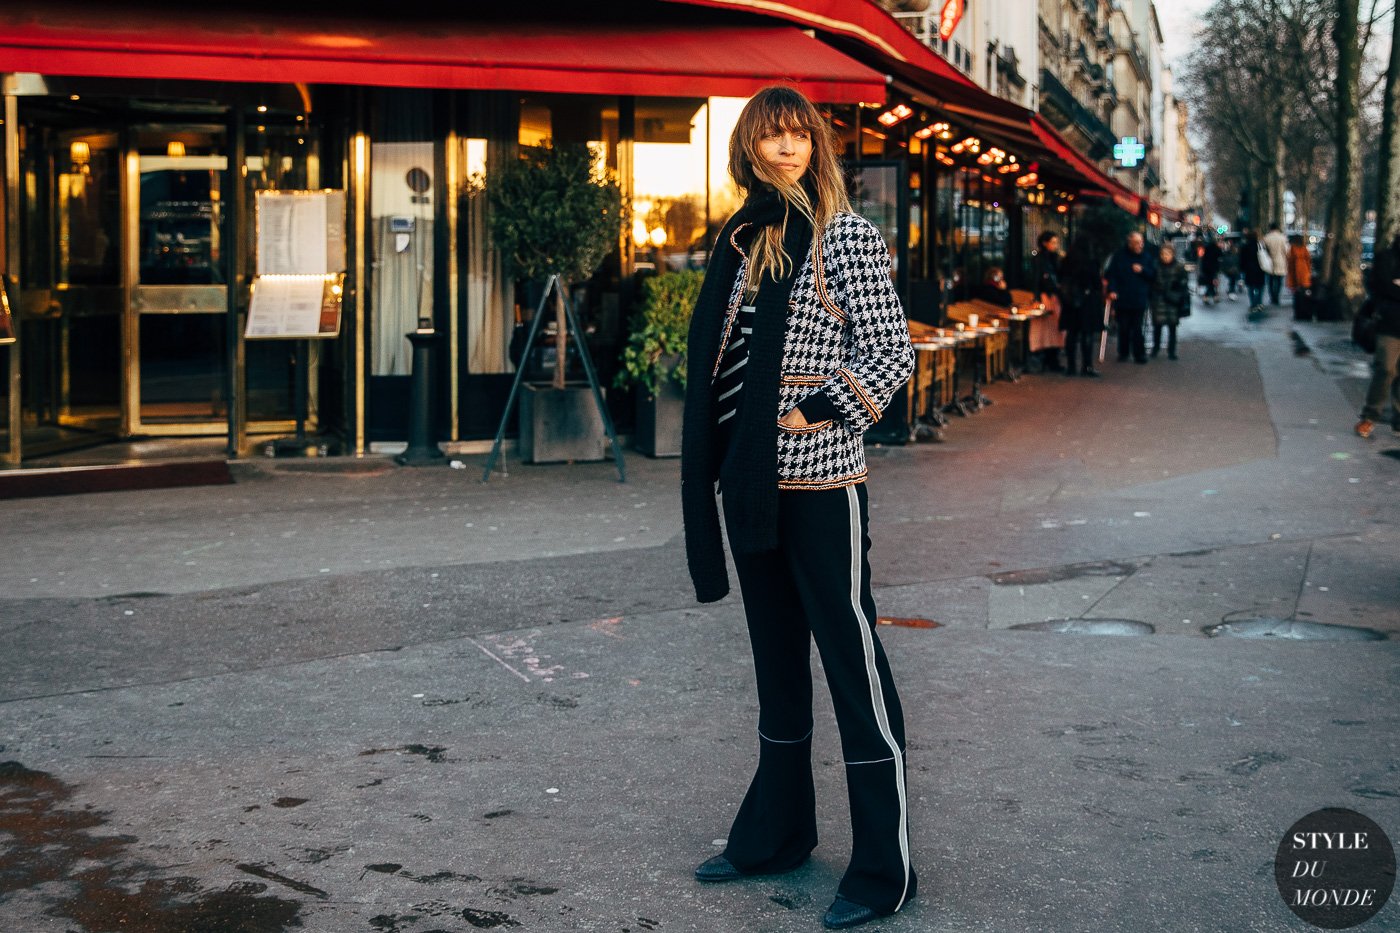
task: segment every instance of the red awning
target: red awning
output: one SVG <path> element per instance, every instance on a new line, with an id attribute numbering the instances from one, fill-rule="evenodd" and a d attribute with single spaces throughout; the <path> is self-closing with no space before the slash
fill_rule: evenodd
<path id="1" fill-rule="evenodd" d="M 1142 206 L 1142 198 L 1102 172 L 1091 162 L 1066 142 L 1054 128 L 1037 113 L 1030 118 L 1032 128 L 1045 147 L 1058 158 L 1067 163 L 1086 180 L 1088 184 L 1101 190 L 1121 208 L 1134 216 L 1138 215 Z"/>
<path id="2" fill-rule="evenodd" d="M 969 120 L 983 123 L 986 130 L 1025 144 L 1033 140 L 1082 179 L 1085 187 L 1103 192 L 1125 210 L 1137 216 L 1143 199 L 1110 177 L 1068 144 L 1051 125 L 1037 114 L 987 92 L 920 41 L 880 6 L 863 0 L 669 0 L 674 3 L 742 11 L 784 19 L 821 32 L 848 53 L 898 76 L 931 104 Z"/>
<path id="3" fill-rule="evenodd" d="M 262 17 L 193 8 L 179 19 L 125 5 L 101 10 L 32 1 L 6 4 L 0 15 L 0 70 L 92 77 L 161 78 L 270 83 L 309 83 L 662 96 L 748 96 L 767 83 L 790 81 L 816 100 L 837 103 L 884 100 L 885 77 L 789 25 L 703 27 L 553 22 L 483 23 L 446 19 L 432 23 L 311 18 L 303 16 Z"/>

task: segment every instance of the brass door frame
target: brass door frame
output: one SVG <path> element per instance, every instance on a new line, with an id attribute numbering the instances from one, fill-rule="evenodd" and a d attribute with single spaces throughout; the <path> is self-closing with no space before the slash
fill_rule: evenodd
<path id="1" fill-rule="evenodd" d="M 140 379 L 140 326 L 142 316 L 161 314 L 229 314 L 229 288 L 240 287 L 241 275 L 235 282 L 216 285 L 140 285 L 140 186 L 141 156 L 129 130 L 123 143 L 123 175 L 121 195 L 122 231 L 122 287 L 123 291 L 121 423 L 122 435 L 191 436 L 229 436 L 229 418 L 182 422 L 143 422 L 141 418 Z M 240 224 L 251 220 L 230 215 L 244 199 L 225 196 L 221 226 L 222 248 L 233 249 L 233 238 L 241 235 Z M 224 133 L 225 140 L 222 171 L 226 173 L 232 147 L 228 144 L 226 124 L 156 124 L 161 131 L 172 132 L 196 130 Z M 240 418 L 247 434 L 281 433 L 296 429 L 294 419 L 248 422 Z M 242 398 L 225 398 L 227 406 L 243 405 Z M 245 362 L 241 352 L 236 357 L 240 366 Z M 242 171 L 233 175 L 242 183 Z M 236 385 L 245 385 L 241 377 Z"/>
<path id="2" fill-rule="evenodd" d="M 4 199 L 3 222 L 6 228 L 4 265 L 5 287 L 15 299 L 14 310 L 15 341 L 5 346 L 3 352 L 7 358 L 8 398 L 8 445 L 1 462 L 9 466 L 20 466 L 22 451 L 21 343 L 18 300 L 20 292 L 19 194 L 20 184 L 18 98 L 13 94 L 6 93 L 3 98 L 4 146 Z"/>

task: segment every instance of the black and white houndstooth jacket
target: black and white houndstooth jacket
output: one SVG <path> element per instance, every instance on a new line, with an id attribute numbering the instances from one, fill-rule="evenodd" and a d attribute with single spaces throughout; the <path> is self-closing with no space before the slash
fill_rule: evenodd
<path id="1" fill-rule="evenodd" d="M 904 385 L 912 373 L 915 358 L 903 309 L 892 283 L 890 256 L 884 239 L 871 222 L 854 213 L 840 213 L 829 222 L 820 238 L 813 237 L 812 249 L 799 272 L 791 292 L 781 365 L 777 419 L 799 405 L 810 423 L 797 429 L 778 424 L 778 489 L 820 490 L 845 486 L 864 481 L 866 471 L 863 434 L 878 421 L 894 392 Z M 715 378 L 741 303 L 748 258 L 736 239 L 742 226 L 731 233 L 731 242 L 743 258 L 730 297 L 711 380 Z"/>

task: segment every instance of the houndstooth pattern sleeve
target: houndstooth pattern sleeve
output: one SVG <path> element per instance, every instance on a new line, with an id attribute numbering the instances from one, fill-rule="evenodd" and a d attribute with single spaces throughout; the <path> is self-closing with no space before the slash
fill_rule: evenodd
<path id="1" fill-rule="evenodd" d="M 848 319 L 850 328 L 842 365 L 820 389 L 831 398 L 849 429 L 862 434 L 877 422 L 895 391 L 905 384 L 913 371 L 915 357 L 903 308 L 892 282 L 890 257 L 887 245 L 876 227 L 869 220 L 854 214 L 840 214 L 823 234 L 824 274 L 818 277 L 823 300 L 828 301 Z"/>

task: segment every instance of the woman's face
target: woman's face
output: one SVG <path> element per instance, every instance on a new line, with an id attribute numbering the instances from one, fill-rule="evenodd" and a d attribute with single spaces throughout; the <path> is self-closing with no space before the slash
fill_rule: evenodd
<path id="1" fill-rule="evenodd" d="M 806 172 L 812 153 L 812 135 L 804 129 L 775 129 L 768 130 L 760 139 L 758 147 L 760 156 L 791 183 L 797 183 Z"/>

